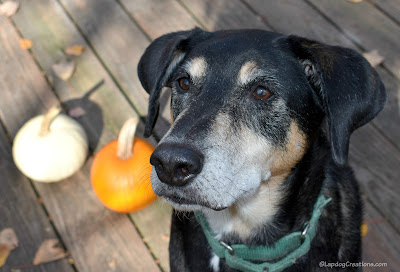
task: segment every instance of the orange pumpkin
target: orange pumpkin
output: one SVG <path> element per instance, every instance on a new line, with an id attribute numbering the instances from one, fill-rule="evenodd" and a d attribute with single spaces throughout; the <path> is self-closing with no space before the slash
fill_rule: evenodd
<path id="1" fill-rule="evenodd" d="M 152 190 L 150 181 L 151 165 L 149 160 L 154 148 L 151 144 L 139 138 L 134 137 L 138 120 L 138 118 L 133 118 L 126 121 L 119 135 L 118 140 L 112 141 L 101 149 L 94 159 L 91 170 L 91 178 L 93 190 L 102 203 L 108 208 L 118 212 L 127 213 L 137 211 L 152 203 L 157 198 Z"/>

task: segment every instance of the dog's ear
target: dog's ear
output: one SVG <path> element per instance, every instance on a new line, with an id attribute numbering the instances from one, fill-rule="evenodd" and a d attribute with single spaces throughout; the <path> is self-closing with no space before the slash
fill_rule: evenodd
<path id="1" fill-rule="evenodd" d="M 150 95 L 149 100 L 148 114 L 145 129 L 144 136 L 148 138 L 151 134 L 154 126 L 158 117 L 159 107 L 159 99 L 162 89 L 166 84 L 169 77 L 176 67 L 182 62 L 190 47 L 190 40 L 194 37 L 200 36 L 206 32 L 202 31 L 199 27 L 192 30 L 171 33 L 160 37 L 153 41 L 147 48 L 141 58 L 138 65 L 138 76 L 143 87 Z"/>
<path id="2" fill-rule="evenodd" d="M 386 99 L 386 94 L 384 86 L 379 76 L 375 70 L 362 55 L 351 49 L 327 45 L 295 36 L 289 36 L 287 39 L 292 50 L 300 61 L 303 67 L 305 73 L 311 85 L 316 92 L 317 102 L 321 106 L 327 117 L 329 132 L 329 139 L 335 162 L 340 165 L 344 165 L 347 160 L 350 134 L 356 129 L 373 119 L 383 109 Z"/>

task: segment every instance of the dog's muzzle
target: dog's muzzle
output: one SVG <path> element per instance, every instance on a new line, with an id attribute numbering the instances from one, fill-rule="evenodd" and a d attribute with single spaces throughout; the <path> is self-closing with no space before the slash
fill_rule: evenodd
<path id="1" fill-rule="evenodd" d="M 189 146 L 179 144 L 161 143 L 155 150 L 150 158 L 150 162 L 155 168 L 157 175 L 161 182 L 174 186 L 183 186 L 185 185 L 200 173 L 203 167 L 204 156 L 200 152 Z"/>

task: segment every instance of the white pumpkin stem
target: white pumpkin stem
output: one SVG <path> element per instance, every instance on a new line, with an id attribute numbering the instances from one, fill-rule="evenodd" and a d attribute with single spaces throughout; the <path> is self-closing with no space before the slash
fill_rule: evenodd
<path id="1" fill-rule="evenodd" d="M 60 112 L 61 110 L 60 106 L 53 106 L 45 115 L 41 123 L 39 134 L 41 136 L 46 136 L 50 131 L 50 127 L 51 123 L 54 119 Z"/>
<path id="2" fill-rule="evenodd" d="M 139 122 L 139 120 L 138 115 L 127 120 L 124 124 L 119 134 L 118 139 L 118 144 L 117 155 L 121 160 L 125 160 L 128 159 L 133 156 L 133 146 L 134 138 L 137 126 Z"/>

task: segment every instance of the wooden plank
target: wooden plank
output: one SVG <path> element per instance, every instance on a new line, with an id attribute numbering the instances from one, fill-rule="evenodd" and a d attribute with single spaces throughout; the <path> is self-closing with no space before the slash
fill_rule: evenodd
<path id="1" fill-rule="evenodd" d="M 65 181 L 53 184 L 34 183 L 41 196 L 61 236 L 71 253 L 76 265 L 80 271 L 159 271 L 150 254 L 127 216 L 109 211 L 99 203 L 90 187 L 90 182 L 87 173 L 91 160 L 86 165 L 86 171 L 82 171 Z M 27 52 L 22 51 L 19 47 L 17 34 L 9 22 L 2 20 L 0 29 L 6 29 L 7 33 L 2 40 L 1 55 L 7 68 L 2 71 L 2 98 L 0 102 L 1 116 L 8 130 L 14 135 L 23 122 L 38 112 L 42 112 L 44 108 L 57 101 L 54 95 L 45 81 L 43 76 Z M 20 13 L 29 12 L 28 1 L 21 4 Z M 33 102 L 35 106 L 33 110 L 26 110 Z M 40 46 L 39 40 L 34 40 L 35 46 Z M 18 84 L 13 81 L 10 79 L 18 79 Z M 30 23 L 34 25 L 35 20 Z M 17 84 L 19 88 L 14 88 Z"/>
<path id="2" fill-rule="evenodd" d="M 31 264 L 38 248 L 45 239 L 58 238 L 48 219 L 28 180 L 18 171 L 13 162 L 11 154 L 11 145 L 1 127 L 0 130 L 0 171 L 1 175 L 0 186 L 0 231 L 5 228 L 12 228 L 15 232 L 19 240 L 19 245 L 15 250 L 11 252 L 4 265 L 0 271 L 11 271 L 13 267 L 23 266 Z M 59 261 L 53 262 L 35 267 L 35 271 L 64 271 L 71 272 L 75 269 L 64 259 Z M 0 29 L 0 37 L 5 37 Z M 0 74 L 0 81 L 3 79 Z M 0 21 L 5 19 L 0 18 Z"/>
<path id="3" fill-rule="evenodd" d="M 78 0 L 61 0 L 61 2 L 92 46 L 102 61 L 134 106 L 141 117 L 147 115 L 147 107 L 148 95 L 143 89 L 137 76 L 137 65 L 142 54 L 149 43 L 148 39 L 143 33 L 132 21 L 122 7 L 113 1 L 103 0 L 88 0 L 84 1 Z M 157 124 L 156 132 L 159 136 L 163 135 L 169 128 L 169 115 L 161 115 Z"/>
<path id="4" fill-rule="evenodd" d="M 386 104 L 384 108 L 379 114 L 372 122 L 391 142 L 396 148 L 398 151 L 400 148 L 400 124 L 400 104 L 400 82 L 391 75 L 384 69 L 378 66 L 376 69 L 381 78 L 384 83 L 387 95 L 387 99 Z"/>
<path id="5" fill-rule="evenodd" d="M 57 94 L 69 108 L 77 106 L 84 107 L 89 116 L 85 115 L 79 119 L 89 133 L 89 138 L 92 139 L 93 145 L 97 150 L 110 140 L 115 138 L 123 122 L 135 113 L 122 95 L 113 81 L 93 52 L 68 18 L 61 7 L 54 1 L 36 1 L 35 3 L 25 2 L 24 8 L 13 18 L 23 34 L 29 36 L 37 45 L 32 49 L 39 62 L 49 77 L 53 76 L 51 69 L 52 64 L 60 59 L 59 52 L 69 45 L 76 44 L 83 44 L 86 48 L 83 55 L 75 59 L 77 66 L 75 74 L 67 83 L 54 77 L 53 80 Z M 147 243 L 164 268 L 169 267 L 168 252 L 168 247 L 163 240 L 150 239 Z M 158 206 L 154 206 L 139 213 L 146 218 L 157 218 L 163 210 Z M 157 230 L 144 225 L 139 221 L 135 223 L 141 233 L 154 237 L 157 233 L 151 234 Z M 91 96 L 90 100 L 78 99 L 99 82 L 105 81 L 96 92 Z M 170 221 L 168 214 L 166 220 L 163 224 L 158 224 L 169 231 Z M 143 127 L 141 123 L 137 135 L 143 135 Z M 167 98 L 163 94 L 163 104 Z M 99 135 L 101 135 L 99 144 L 98 141 Z M 151 139 L 152 144 L 156 142 Z M 47 39 L 43 37 L 52 37 Z M 169 112 L 165 113 L 169 116 Z"/>
<path id="6" fill-rule="evenodd" d="M 125 81 L 120 86 L 128 85 L 128 89 L 132 91 L 129 95 L 132 102 L 142 110 L 141 114 L 145 114 L 147 95 L 138 84 L 140 84 L 136 75 L 136 65 L 145 48 L 149 42 L 141 32 L 136 28 L 123 10 L 109 1 L 102 3 L 87 2 L 83 7 L 78 2 L 68 1 L 65 6 L 76 21 L 84 34 L 87 30 L 86 37 L 104 62 L 108 68 L 112 67 L 111 71 L 118 82 Z M 63 13 L 56 1 L 41 1 L 33 3 L 23 3 L 26 7 L 25 12 L 21 10 L 15 20 L 21 31 L 32 38 L 39 46 L 33 50 L 39 61 L 48 75 L 52 75 L 51 66 L 57 59 L 57 54 L 51 52 L 57 52 L 69 45 L 76 43 L 83 44 L 88 47 L 84 40 L 76 30 L 73 24 Z M 126 102 L 121 97 L 117 89 L 92 51 L 89 47 L 82 56 L 77 59 L 77 70 L 75 74 L 67 84 L 55 78 L 55 90 L 62 99 L 66 99 L 73 94 L 80 97 L 84 94 L 83 90 L 87 90 L 100 80 L 105 78 L 105 84 L 93 95 L 93 99 L 103 112 L 103 118 L 107 120 L 105 124 L 105 131 L 110 133 L 114 138 L 121 125 L 120 121 L 124 121 L 133 110 L 125 108 Z M 160 265 L 167 271 L 169 267 L 168 252 L 168 244 L 163 240 L 152 238 L 160 236 L 157 228 L 149 228 L 147 222 L 141 219 L 148 218 L 157 219 L 158 225 L 164 230 L 159 233 L 169 233 L 170 223 L 170 209 L 165 209 L 156 204 L 140 212 L 140 216 L 131 215 L 140 232 L 144 235 L 148 244 L 156 258 L 160 260 Z M 169 118 L 168 93 L 164 93 L 161 100 L 163 116 L 168 116 L 156 124 L 157 135 L 163 135 L 170 125 L 165 119 Z M 97 24 L 98 17 L 105 11 L 101 8 L 107 8 L 107 25 L 103 25 L 104 21 Z M 40 25 L 45 25 L 41 30 L 42 34 L 36 30 Z M 97 9 L 90 9 L 90 5 L 95 5 Z M 50 40 L 42 38 L 46 36 L 52 36 Z M 89 117 L 88 121 L 90 126 L 93 118 Z M 115 98 L 113 102 L 108 101 L 111 97 Z M 100 143 L 108 142 L 108 137 Z M 116 15 L 111 16 L 115 9 Z M 143 135 L 140 130 L 137 135 Z"/>
<path id="7" fill-rule="evenodd" d="M 386 16 L 365 1 L 355 4 L 348 1 L 312 0 L 308 0 L 314 5 L 344 31 L 344 33 L 359 45 L 366 49 L 367 51 L 377 49 L 381 55 L 385 57 L 384 64 L 395 75 L 400 79 L 400 57 L 398 53 L 400 42 L 400 27 Z"/>
<path id="8" fill-rule="evenodd" d="M 164 201 L 157 199 L 153 204 L 140 211 L 129 214 L 129 215 L 139 230 L 144 242 L 149 246 L 151 251 L 156 258 L 156 262 L 161 266 L 163 271 L 169 271 L 169 254 L 168 250 L 171 219 L 171 206 Z M 90 168 L 86 166 L 83 171 L 87 177 L 90 173 Z M 111 213 L 115 215 L 117 213 Z"/>
<path id="9" fill-rule="evenodd" d="M 394 150 L 390 143 L 385 140 L 378 131 L 368 124 L 354 133 L 351 140 L 350 151 L 350 161 L 363 192 L 368 196 L 370 200 L 382 210 L 385 214 L 397 227 L 400 226 L 399 218 L 400 214 L 400 210 L 398 205 L 397 197 L 400 192 L 399 187 L 397 183 L 400 176 L 400 154 Z"/>
<path id="10" fill-rule="evenodd" d="M 81 107 L 85 110 L 85 114 L 79 118 L 79 122 L 83 125 L 88 133 L 91 150 L 96 151 L 111 140 L 115 139 L 116 134 L 126 120 L 136 114 L 130 105 L 114 83 L 112 78 L 107 72 L 83 38 L 76 29 L 73 23 L 64 12 L 63 8 L 56 2 L 39 0 L 34 2 L 30 1 L 22 1 L 20 10 L 13 18 L 22 34 L 34 42 L 32 51 L 46 75 L 53 84 L 58 97 L 60 97 L 64 105 L 69 109 L 76 107 Z M 58 78 L 52 70 L 52 65 L 64 58 L 62 51 L 69 46 L 81 43 L 86 49 L 81 56 L 72 58 L 76 63 L 77 67 L 72 78 L 66 82 Z M 92 91 L 92 93 L 87 100 L 84 95 Z M 144 92 L 137 96 L 144 97 Z"/>
<path id="11" fill-rule="evenodd" d="M 54 184 L 38 184 L 36 185 L 41 194 L 47 196 L 45 203 L 47 207 L 53 207 L 52 219 L 56 222 L 57 228 L 71 251 L 76 253 L 73 257 L 79 271 L 160 271 L 138 233 L 129 219 L 125 214 L 120 214 L 106 209 L 99 201 L 91 188 L 91 184 L 88 176 L 92 159 L 91 157 L 88 162 L 80 172 L 62 182 Z"/>
<path id="12" fill-rule="evenodd" d="M 5 124 L 14 124 L 7 129 L 11 135 L 15 135 L 20 126 L 33 116 L 43 113 L 51 106 L 56 105 L 58 102 L 55 96 L 50 93 L 46 88 L 47 84 L 41 73 L 37 68 L 28 52 L 21 49 L 19 45 L 19 40 L 12 25 L 4 17 L 0 17 L 1 29 L 1 45 L 0 63 L 2 67 L 0 75 L 1 76 L 0 87 L 2 99 L 0 99 L 0 116 Z M 29 104 L 25 102 L 25 94 L 30 96 Z M 22 79 L 27 83 L 21 84 Z"/>
<path id="13" fill-rule="evenodd" d="M 24 8 L 13 18 L 23 34 L 31 38 L 37 46 L 32 49 L 39 62 L 50 78 L 53 74 L 51 67 L 60 57 L 59 52 L 66 47 L 73 44 L 81 44 L 87 47 L 83 55 L 76 59 L 77 67 L 75 74 L 67 83 L 54 77 L 53 78 L 56 93 L 64 101 L 68 108 L 79 106 L 84 107 L 89 116 L 85 115 L 79 119 L 89 133 L 89 138 L 92 139 L 93 145 L 97 150 L 110 140 L 115 138 L 122 124 L 126 119 L 135 113 L 129 105 L 111 78 L 93 52 L 70 20 L 65 14 L 61 6 L 55 1 L 37 1 L 33 3 L 24 1 Z M 161 265 L 165 268 L 169 267 L 169 263 L 166 257 L 168 253 L 168 247 L 165 242 L 154 239 L 149 239 L 148 244 L 156 257 L 160 259 Z M 163 210 L 157 206 L 140 212 L 144 217 L 156 219 Z M 157 230 L 146 225 L 141 225 L 140 220 L 135 223 L 141 233 L 154 237 L 157 233 L 151 234 Z M 85 93 L 97 83 L 105 81 L 96 92 L 92 95 L 90 100 L 78 99 L 73 97 L 83 97 Z M 169 232 L 169 215 L 165 222 L 159 225 Z M 138 136 L 143 135 L 143 128 L 142 123 L 137 132 Z M 165 105 L 167 96 L 163 95 L 162 105 Z M 99 135 L 101 135 L 99 144 L 98 142 Z M 146 92 L 142 91 L 142 96 Z M 168 106 L 163 108 L 168 110 Z M 156 142 L 151 140 L 154 145 Z M 43 37 L 52 37 L 46 39 Z M 169 116 L 169 112 L 165 113 Z"/>
<path id="14" fill-rule="evenodd" d="M 375 263 L 387 263 L 387 267 L 364 267 L 363 271 L 369 271 L 373 272 L 378 271 L 394 271 L 392 272 L 400 271 L 400 247 L 398 243 L 400 236 L 388 223 L 374 207 L 366 200 L 365 205 L 364 222 L 366 222 L 368 227 L 368 233 L 362 238 L 363 246 L 363 258 L 364 262 Z"/>
<path id="15" fill-rule="evenodd" d="M 249 10 L 245 7 L 243 3 L 237 0 L 222 0 L 218 1 L 208 0 L 183 0 L 182 2 L 201 22 L 207 29 L 212 31 L 216 30 L 225 29 L 256 28 L 268 30 L 268 27 L 262 22 L 261 17 L 256 16 Z"/>
<path id="16" fill-rule="evenodd" d="M 134 213 L 129 214 L 133 220 L 138 227 L 143 237 L 145 242 L 149 245 L 152 251 L 156 257 L 159 261 L 162 268 L 164 272 L 170 271 L 169 262 L 169 252 L 168 250 L 170 234 L 171 217 L 172 207 L 164 201 L 159 198 L 157 201 L 148 207 L 144 210 Z"/>
<path id="17" fill-rule="evenodd" d="M 132 17 L 151 39 L 154 39 L 166 33 L 190 29 L 200 25 L 196 22 L 193 18 L 176 0 L 137 0 L 133 1 L 127 0 L 119 0 Z"/>
<path id="18" fill-rule="evenodd" d="M 313 39 L 317 39 L 328 44 L 344 46 L 349 48 L 356 49 L 356 46 L 343 34 L 337 31 L 335 27 L 327 23 L 325 19 L 318 13 L 314 10 L 310 9 L 310 6 L 304 1 L 283 0 L 279 1 L 267 0 L 245 0 L 250 7 L 260 16 L 277 32 L 287 34 L 293 34 Z M 287 18 L 283 20 L 282 18 Z"/>
<path id="19" fill-rule="evenodd" d="M 400 25 L 400 16 L 399 18 L 400 10 L 400 3 L 399 1 L 389 0 L 370 0 L 369 2 L 371 3 L 380 10 L 384 13 L 399 25 Z"/>

